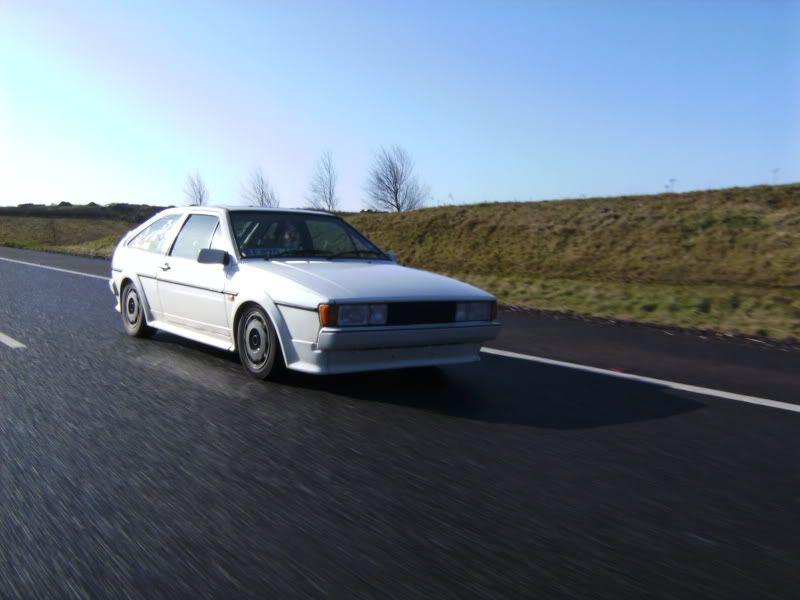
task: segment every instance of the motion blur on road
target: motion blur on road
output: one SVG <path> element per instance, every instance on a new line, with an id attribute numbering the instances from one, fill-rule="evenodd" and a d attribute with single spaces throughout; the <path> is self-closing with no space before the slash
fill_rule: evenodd
<path id="1" fill-rule="evenodd" d="M 795 600 L 800 591 L 800 0 L 712 2 L 426 0 L 248 2 L 0 0 L 0 600 L 270 598 Z M 124 237 L 167 207 L 195 213 Z M 431 364 L 447 357 L 450 366 L 341 374 L 353 368 Z M 296 350 L 298 371 L 279 369 L 278 342 Z M 240 218 L 235 207 L 307 216 Z M 164 310 L 147 315 L 140 310 L 150 297 Z M 351 264 L 385 257 L 392 260 L 369 268 Z"/>
<path id="2" fill-rule="evenodd" d="M 503 314 L 507 329 L 495 348 L 614 369 L 610 376 L 485 353 L 480 364 L 434 370 L 386 372 L 322 378 L 289 373 L 276 383 L 248 379 L 234 356 L 162 334 L 144 342 L 125 335 L 107 291 L 107 261 L 0 248 L 0 321 L 4 335 L 25 348 L 0 343 L 0 540 L 0 596 L 5 597 L 316 597 L 789 598 L 798 590 L 797 543 L 800 451 L 797 353 L 743 342 L 665 335 L 662 331 Z M 773 407 L 618 378 L 620 370 L 777 402 Z"/>

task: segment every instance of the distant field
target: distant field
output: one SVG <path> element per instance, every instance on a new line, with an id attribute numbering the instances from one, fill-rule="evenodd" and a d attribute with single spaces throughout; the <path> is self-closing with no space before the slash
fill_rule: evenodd
<path id="1" fill-rule="evenodd" d="M 353 214 L 345 217 L 385 249 L 398 252 L 403 264 L 453 275 L 485 288 L 507 303 L 600 316 L 781 338 L 800 338 L 800 185 L 793 184 L 650 196 L 438 207 L 402 214 Z M 0 216 L 0 243 L 108 256 L 117 238 L 133 225 L 114 220 Z"/>
<path id="2" fill-rule="evenodd" d="M 17 217 L 0 215 L 0 243 L 25 248 L 41 249 L 97 256 L 110 256 L 119 238 L 135 225 L 130 223 L 107 219 L 77 219 L 71 218 Z"/>

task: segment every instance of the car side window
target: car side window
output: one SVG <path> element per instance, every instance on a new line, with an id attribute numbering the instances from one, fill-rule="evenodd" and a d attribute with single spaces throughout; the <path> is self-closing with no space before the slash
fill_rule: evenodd
<path id="1" fill-rule="evenodd" d="M 221 224 L 218 224 L 213 233 L 209 248 L 214 249 L 228 251 L 228 246 L 224 237 L 222 233 L 222 229 Z"/>
<path id="2" fill-rule="evenodd" d="M 168 235 L 179 218 L 179 214 L 162 218 L 156 221 L 142 231 L 129 241 L 127 245 L 131 248 L 164 254 L 170 239 Z"/>
<path id="3" fill-rule="evenodd" d="M 170 253 L 170 256 L 196 260 L 201 249 L 209 248 L 212 236 L 218 224 L 218 218 L 214 216 L 193 214 L 186 221 L 177 237 Z"/>

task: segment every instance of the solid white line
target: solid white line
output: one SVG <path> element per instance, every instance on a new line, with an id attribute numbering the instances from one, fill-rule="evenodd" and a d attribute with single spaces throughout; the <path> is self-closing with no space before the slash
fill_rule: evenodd
<path id="1" fill-rule="evenodd" d="M 0 260 L 30 266 L 61 272 L 108 281 L 110 277 L 103 276 L 66 269 L 24 261 L 2 257 L 0 257 Z"/>
<path id="2" fill-rule="evenodd" d="M 800 405 L 793 404 L 697 386 L 637 375 L 612 371 L 606 369 L 518 353 L 491 348 L 484 347 L 480 350 L 485 353 L 524 360 L 544 364 L 578 370 L 617 378 L 658 385 L 672 389 L 764 406 L 795 412 L 800 412 Z"/>
<path id="3" fill-rule="evenodd" d="M 2 343 L 13 349 L 25 349 L 26 347 L 25 345 L 11 337 L 4 334 L 0 331 L 0 343 Z"/>
<path id="4" fill-rule="evenodd" d="M 578 370 L 623 379 L 658 385 L 672 389 L 764 406 L 795 412 L 800 412 L 800 405 L 798 405 L 708 388 L 626 373 L 611 371 L 606 369 L 551 359 L 492 348 L 484 347 L 480 350 L 485 353 Z M 0 258 L 4 261 L 87 277 L 108 281 L 108 277 L 3 257 Z M 25 345 L 0 332 L 0 341 L 12 348 L 25 348 Z"/>

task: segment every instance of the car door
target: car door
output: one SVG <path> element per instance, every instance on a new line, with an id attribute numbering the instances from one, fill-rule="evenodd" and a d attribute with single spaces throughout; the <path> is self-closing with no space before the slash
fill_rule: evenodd
<path id="1" fill-rule="evenodd" d="M 212 240 L 218 237 L 219 220 L 217 216 L 205 214 L 191 214 L 184 223 L 158 272 L 158 292 L 165 322 L 221 339 L 231 339 L 225 302 L 226 267 L 220 264 L 201 264 L 196 260 L 201 249 L 212 247 Z"/>
<path id="2" fill-rule="evenodd" d="M 132 265 L 130 269 L 138 280 L 137 284 L 152 315 L 152 320 L 162 320 L 162 314 L 157 287 L 157 276 L 159 272 L 159 267 L 163 265 L 166 253 L 175 235 L 174 231 L 183 215 L 175 214 L 159 219 L 134 236 L 127 244 L 128 259 L 127 264 Z"/>

